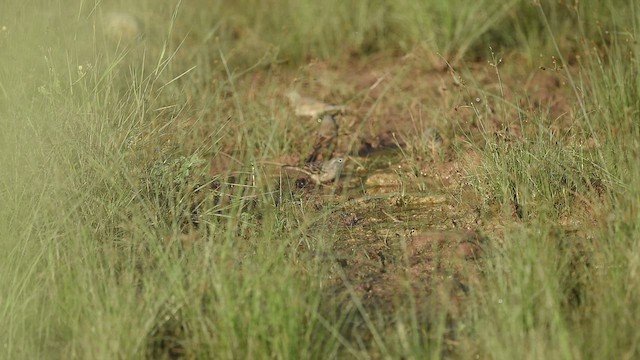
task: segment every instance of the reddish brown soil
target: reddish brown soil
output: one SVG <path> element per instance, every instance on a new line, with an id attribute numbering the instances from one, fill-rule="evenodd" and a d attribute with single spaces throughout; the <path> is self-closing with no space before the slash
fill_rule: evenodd
<path id="1" fill-rule="evenodd" d="M 499 83 L 496 68 L 486 63 L 473 63 L 462 69 L 436 68 L 416 54 L 391 60 L 383 57 L 350 63 L 346 66 L 315 62 L 301 69 L 289 83 L 302 93 L 330 103 L 349 105 L 351 112 L 339 118 L 342 128 L 338 151 L 355 157 L 361 165 L 352 167 L 355 180 L 343 179 L 342 187 L 356 189 L 337 199 L 345 205 L 333 212 L 327 222 L 335 229 L 336 239 L 327 259 L 335 263 L 329 293 L 359 298 L 365 308 L 389 314 L 406 304 L 410 297 L 420 310 L 429 304 L 455 318 L 465 300 L 469 288 L 477 284 L 485 234 L 500 227 L 481 207 L 479 199 L 465 178 L 481 161 L 480 151 L 489 135 L 509 141 L 520 141 L 541 113 L 554 120 L 550 126 L 559 131 L 567 131 L 573 117 L 569 102 L 571 95 L 561 70 L 509 66 L 509 76 L 502 75 Z M 366 178 L 375 173 L 398 175 L 412 196 L 403 197 L 393 194 L 401 188 L 361 188 Z M 436 128 L 443 141 L 432 146 L 421 136 L 427 128 Z M 307 188 L 310 197 L 327 191 Z M 332 203 L 331 197 L 324 196 L 316 201 Z M 441 201 L 427 200 L 433 194 L 441 196 Z M 372 194 L 382 194 L 380 198 L 366 198 Z M 376 163 L 379 154 L 387 160 Z M 283 157 L 284 162 L 298 159 Z M 409 155 L 402 157 L 400 149 Z M 363 166 L 365 171 L 355 171 Z"/>
<path id="2" fill-rule="evenodd" d="M 418 310 L 428 308 L 427 317 L 435 310 L 447 312 L 447 318 L 455 320 L 470 288 L 479 282 L 485 234 L 495 234 L 501 224 L 489 213 L 496 210 L 482 208 L 481 201 L 466 177 L 481 163 L 481 152 L 488 138 L 509 142 L 521 141 L 529 131 L 537 131 L 538 118 L 552 119 L 549 128 L 558 132 L 569 132 L 573 116 L 570 101 L 572 95 L 566 83 L 563 71 L 533 67 L 508 65 L 508 60 L 497 70 L 508 69 L 508 76 L 496 73 L 496 68 L 486 63 L 473 63 L 455 69 L 435 65 L 417 53 L 398 58 L 378 57 L 344 64 L 313 62 L 295 72 L 270 70 L 241 77 L 236 85 L 243 101 L 251 101 L 273 109 L 275 118 L 294 139 L 291 145 L 296 150 L 273 159 L 274 164 L 297 164 L 304 158 L 309 136 L 313 133 L 312 119 L 296 119 L 283 94 L 293 88 L 307 96 L 330 103 L 347 105 L 351 111 L 338 118 L 341 127 L 337 153 L 352 156 L 355 162 L 336 186 L 314 186 L 297 173 L 279 172 L 273 176 L 284 176 L 288 189 L 304 196 L 309 211 L 321 211 L 335 205 L 332 215 L 316 224 L 334 233 L 333 246 L 317 257 L 335 263 L 326 296 L 347 299 L 357 296 L 364 308 L 391 314 L 412 299 Z M 208 168 L 210 177 L 225 179 L 247 171 L 236 159 L 243 156 L 236 146 L 241 136 L 241 123 L 232 122 L 216 136 L 220 139 L 218 152 Z M 366 181 L 376 173 L 392 178 L 390 184 L 370 184 Z M 438 133 L 438 143 L 426 138 L 430 128 Z M 220 111 L 235 117 L 231 100 L 229 107 Z"/>

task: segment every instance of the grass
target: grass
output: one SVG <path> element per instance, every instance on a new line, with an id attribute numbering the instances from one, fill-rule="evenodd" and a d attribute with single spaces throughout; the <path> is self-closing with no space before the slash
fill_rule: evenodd
<path id="1" fill-rule="evenodd" d="M 0 264 L 0 345 L 7 358 L 533 358 L 637 358 L 640 352 L 636 328 L 640 303 L 638 239 L 640 75 L 638 71 L 640 10 L 632 1 L 570 3 L 485 0 L 476 4 L 399 1 L 314 2 L 281 0 L 260 2 L 139 2 L 131 7 L 82 2 L 6 3 L 0 6 L 0 144 L 0 251 L 4 255 Z M 272 163 L 300 160 L 314 129 L 293 115 L 282 96 L 290 88 L 352 107 L 358 115 L 345 115 L 342 149 L 358 163 L 402 179 L 401 191 L 373 196 L 365 175 L 352 166 L 343 187 L 301 190 Z M 462 262 L 444 251 L 418 263 L 401 234 L 413 227 L 430 231 L 471 229 L 481 234 L 482 257 Z M 144 38 L 116 41 L 104 33 L 103 18 L 108 10 L 130 11 L 145 24 Z M 542 101 L 528 86 L 540 69 L 559 82 Z M 402 146 L 391 153 L 357 157 L 362 143 L 377 148 L 392 129 L 391 141 Z M 447 199 L 443 208 L 411 202 L 441 195 Z M 425 128 L 436 129 L 443 138 L 442 146 L 421 135 Z"/>

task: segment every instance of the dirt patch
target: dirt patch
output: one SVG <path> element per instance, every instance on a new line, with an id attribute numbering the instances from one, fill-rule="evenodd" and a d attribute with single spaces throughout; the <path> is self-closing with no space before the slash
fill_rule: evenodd
<path id="1" fill-rule="evenodd" d="M 296 194 L 290 199 L 304 199 L 309 211 L 325 214 L 327 209 L 332 209 L 329 217 L 319 217 L 319 226 L 334 228 L 333 247 L 310 255 L 331 265 L 327 297 L 340 299 L 333 311 L 348 309 L 356 298 L 364 310 L 391 316 L 410 303 L 415 305 L 418 317 L 428 323 L 434 312 L 442 311 L 453 324 L 464 307 L 470 289 L 478 284 L 486 236 L 495 236 L 501 225 L 495 213 L 488 213 L 468 178 L 481 164 L 481 153 L 489 138 L 511 143 L 521 141 L 533 127 L 527 127 L 541 114 L 549 114 L 555 131 L 568 131 L 571 126 L 570 94 L 561 71 L 511 67 L 509 79 L 499 78 L 495 67 L 485 63 L 473 63 L 461 69 L 434 68 L 415 53 L 401 58 L 378 57 L 364 61 L 350 61 L 347 66 L 315 61 L 297 71 L 278 70 L 279 87 L 273 87 L 273 77 L 260 73 L 239 78 L 237 86 L 243 99 L 273 109 L 274 118 L 291 137 L 287 153 L 278 154 L 271 164 L 257 164 L 250 168 L 237 161 L 244 156 L 236 147 L 242 136 L 241 123 L 231 122 L 219 135 L 218 152 L 208 165 L 209 176 L 213 179 L 214 202 L 219 208 L 225 206 L 224 184 L 230 188 L 239 179 L 251 186 L 265 186 L 276 192 Z M 349 161 L 336 183 L 316 185 L 299 172 L 288 171 L 280 165 L 299 165 L 305 157 L 315 130 L 312 119 L 297 117 L 285 96 L 292 88 L 304 96 L 341 107 L 335 156 L 345 156 Z M 220 111 L 234 117 L 233 106 Z M 272 97 L 263 97 L 265 86 Z M 311 250 L 307 244 L 302 251 Z"/>
<path id="2" fill-rule="evenodd" d="M 361 312 L 349 305 L 355 297 L 365 310 L 392 317 L 409 304 L 415 304 L 418 319 L 428 325 L 435 312 L 444 312 L 453 325 L 462 312 L 470 289 L 479 283 L 485 235 L 495 236 L 501 225 L 482 209 L 481 202 L 468 180 L 468 175 L 481 165 L 481 152 L 489 136 L 508 141 L 522 141 L 529 130 L 527 124 L 541 114 L 549 114 L 559 132 L 571 127 L 569 101 L 571 94 L 560 70 L 511 67 L 509 79 L 498 79 L 496 68 L 485 63 L 471 64 L 462 69 L 434 68 L 414 54 L 397 59 L 381 57 L 361 62 L 353 61 L 346 67 L 316 61 L 300 70 L 290 84 L 303 94 L 331 104 L 345 105 L 350 111 L 339 115 L 340 133 L 336 153 L 351 156 L 354 161 L 347 168 L 346 173 L 332 190 L 335 197 L 322 197 L 317 209 L 337 206 L 325 223 L 337 228 L 331 250 L 315 255 L 333 264 L 327 296 L 344 300 L 338 308 L 346 311 Z M 353 321 L 353 328 L 344 331 L 367 332 L 363 321 Z M 327 195 L 326 189 L 306 188 L 308 197 L 319 191 Z M 296 147 L 305 148 L 302 137 Z"/>

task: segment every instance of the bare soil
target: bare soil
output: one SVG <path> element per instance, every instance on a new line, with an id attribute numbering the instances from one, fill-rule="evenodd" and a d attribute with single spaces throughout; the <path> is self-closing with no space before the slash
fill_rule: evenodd
<path id="1" fill-rule="evenodd" d="M 297 172 L 284 172 L 277 166 L 262 165 L 260 173 L 270 174 L 283 189 L 305 199 L 308 211 L 317 211 L 321 220 L 310 228 L 306 236 L 312 241 L 315 225 L 333 230 L 332 248 L 319 251 L 307 242 L 300 245 L 300 250 L 321 261 L 331 262 L 334 269 L 328 280 L 327 296 L 335 309 L 349 310 L 349 299 L 358 298 L 363 308 L 382 314 L 394 314 L 408 303 L 414 304 L 414 310 L 427 323 L 438 312 L 444 312 L 453 325 L 465 302 L 469 289 L 478 283 L 486 238 L 500 233 L 503 220 L 500 209 L 486 208 L 468 178 L 481 164 L 481 152 L 489 136 L 508 142 L 521 142 L 541 115 L 553 120 L 549 126 L 558 133 L 570 133 L 573 116 L 572 95 L 563 71 L 552 66 L 535 67 L 503 61 L 498 68 L 486 62 L 473 63 L 455 68 L 435 63 L 417 53 L 398 58 L 386 56 L 332 63 L 314 61 L 296 71 L 267 69 L 241 77 L 236 85 L 243 101 L 255 102 L 275 110 L 274 119 L 291 138 L 293 151 L 273 159 L 274 164 L 300 164 L 309 148 L 308 140 L 314 131 L 314 119 L 298 118 L 284 96 L 291 89 L 328 103 L 347 106 L 349 111 L 338 118 L 340 129 L 337 153 L 351 159 L 342 177 L 335 185 L 317 186 Z M 233 142 L 224 143 L 224 139 L 238 137 L 242 124 L 231 123 L 216 134 L 222 140 L 216 156 L 209 159 L 208 176 L 218 180 L 215 191 L 219 191 L 220 181 L 232 183 L 252 171 L 236 160 L 243 154 Z M 344 331 L 348 334 L 367 332 L 363 319 Z M 201 133 L 211 133 L 206 125 L 191 123 L 203 127 Z M 270 90 L 271 97 L 264 98 L 265 88 Z M 351 307 L 355 320 L 359 310 Z M 518 218 L 514 203 L 513 220 Z M 229 106 L 228 113 L 233 115 L 233 106 Z M 322 216 L 330 208 L 329 218 Z M 508 75 L 500 74 L 505 68 Z"/>

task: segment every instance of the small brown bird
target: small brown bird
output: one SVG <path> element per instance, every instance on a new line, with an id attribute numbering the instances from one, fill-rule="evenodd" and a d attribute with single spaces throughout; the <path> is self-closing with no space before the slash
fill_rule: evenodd
<path id="1" fill-rule="evenodd" d="M 290 104 L 293 108 L 296 115 L 301 116 L 317 117 L 326 113 L 337 114 L 346 112 L 346 106 L 328 104 L 313 98 L 301 96 L 297 91 L 294 90 L 287 93 L 286 96 L 289 100 Z"/>
<path id="2" fill-rule="evenodd" d="M 340 157 L 326 161 L 308 163 L 302 166 L 284 166 L 284 168 L 298 171 L 308 175 L 311 180 L 317 184 L 319 184 L 332 181 L 339 177 L 345 163 L 345 159 Z"/>
<path id="3" fill-rule="evenodd" d="M 338 131 L 338 125 L 334 116 L 326 112 L 322 117 L 318 119 L 320 123 L 316 137 L 316 140 L 311 153 L 305 160 L 305 163 L 311 163 L 320 160 L 325 161 L 331 159 L 336 146 Z"/>

